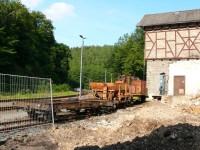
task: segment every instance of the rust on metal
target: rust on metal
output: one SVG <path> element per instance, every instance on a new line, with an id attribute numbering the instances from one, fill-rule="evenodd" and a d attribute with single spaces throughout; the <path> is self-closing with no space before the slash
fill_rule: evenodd
<path id="1" fill-rule="evenodd" d="M 114 82 L 116 83 L 106 83 L 94 82 L 90 83 L 90 87 L 94 94 L 94 96 L 100 99 L 105 100 L 116 100 L 120 101 L 128 99 L 130 99 L 134 96 L 146 95 L 146 81 L 137 79 L 133 77 L 127 76 L 123 76 L 120 78 L 121 79 Z"/>

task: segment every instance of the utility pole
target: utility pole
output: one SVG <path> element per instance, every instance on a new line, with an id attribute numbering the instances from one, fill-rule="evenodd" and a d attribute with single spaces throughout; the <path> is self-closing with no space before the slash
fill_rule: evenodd
<path id="1" fill-rule="evenodd" d="M 82 59 L 83 55 L 82 57 L 83 53 L 84 45 L 84 40 L 87 38 L 81 35 L 80 36 L 80 37 L 82 40 L 81 54 L 80 59 L 80 86 L 79 93 L 80 91 L 79 96 L 80 98 L 82 95 L 82 63 L 83 57 Z"/>

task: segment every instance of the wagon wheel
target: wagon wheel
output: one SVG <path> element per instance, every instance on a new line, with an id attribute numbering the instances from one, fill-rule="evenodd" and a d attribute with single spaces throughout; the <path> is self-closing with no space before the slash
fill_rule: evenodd
<path id="1" fill-rule="evenodd" d="M 146 96 L 141 96 L 141 103 L 144 103 L 146 99 Z"/>
<path id="2" fill-rule="evenodd" d="M 48 122 L 52 120 L 52 117 L 50 112 L 49 111 L 45 111 L 45 113 L 43 115 L 43 120 Z"/>
<path id="3" fill-rule="evenodd" d="M 111 108 L 110 106 L 110 111 L 113 112 L 115 112 L 117 108 L 117 105 L 113 99 L 112 104 Z"/>
<path id="4" fill-rule="evenodd" d="M 37 120 L 38 116 L 37 114 L 36 114 L 34 109 L 31 109 L 27 111 L 29 117 L 34 120 Z"/>

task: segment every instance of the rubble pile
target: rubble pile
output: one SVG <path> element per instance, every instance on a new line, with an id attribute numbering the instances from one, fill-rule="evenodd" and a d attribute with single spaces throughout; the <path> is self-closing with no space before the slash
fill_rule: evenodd
<path id="1" fill-rule="evenodd" d="M 123 109 L 121 109 L 114 113 L 100 116 L 96 116 L 81 120 L 77 120 L 73 122 L 68 122 L 60 124 L 56 124 L 56 128 L 52 129 L 52 128 L 47 129 L 42 132 L 40 131 L 33 135 L 33 134 L 22 135 L 9 139 L 6 141 L 2 140 L 2 144 L 0 145 L 0 149 L 4 150 L 11 149 L 16 149 L 24 150 L 28 149 L 35 150 L 47 150 L 51 149 L 66 150 L 119 150 L 134 149 L 138 150 L 142 149 L 151 150 L 180 150 L 197 150 L 200 146 L 200 116 L 188 111 L 183 111 L 183 108 L 174 107 L 155 101 L 148 102 Z M 35 133 L 35 130 L 29 132 Z"/>
<path id="2" fill-rule="evenodd" d="M 78 147 L 74 149 L 77 150 L 133 150 L 144 150 L 173 150 L 195 150 L 199 149 L 200 145 L 200 127 L 192 126 L 188 124 L 177 124 L 177 125 L 165 127 L 163 126 L 151 132 L 151 134 L 141 137 L 137 137 L 131 141 L 127 141 L 122 143 L 120 142 L 106 146 L 105 146 L 101 148 L 98 146 L 88 146 Z"/>
<path id="3" fill-rule="evenodd" d="M 182 107 L 184 108 L 182 110 L 185 112 L 196 115 L 199 115 L 200 113 L 200 97 L 198 96 L 199 97 L 194 97 L 189 100 L 190 103 L 187 105 L 183 105 Z"/>

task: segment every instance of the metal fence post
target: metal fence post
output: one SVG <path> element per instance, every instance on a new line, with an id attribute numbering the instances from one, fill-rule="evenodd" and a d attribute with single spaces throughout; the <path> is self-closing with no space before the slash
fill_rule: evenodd
<path id="1" fill-rule="evenodd" d="M 51 101 L 51 105 L 52 119 L 52 124 L 54 128 L 54 113 L 53 100 L 52 91 L 53 93 L 52 88 L 52 81 L 50 77 L 50 93 Z"/>

